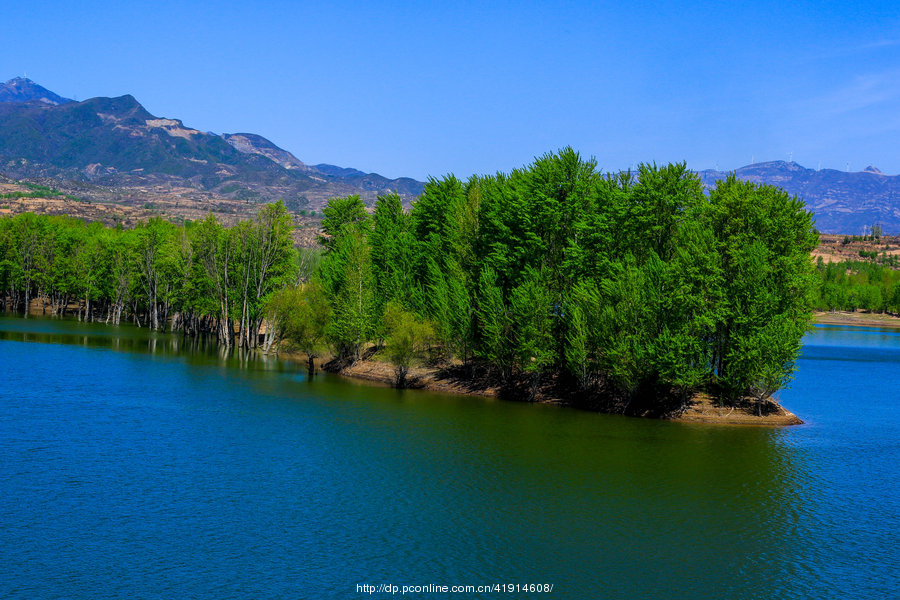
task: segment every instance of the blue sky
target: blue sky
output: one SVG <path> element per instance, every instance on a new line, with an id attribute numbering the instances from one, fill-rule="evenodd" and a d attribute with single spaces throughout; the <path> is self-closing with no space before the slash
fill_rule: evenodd
<path id="1" fill-rule="evenodd" d="M 596 158 L 603 171 L 616 171 L 642 161 L 687 161 L 690 168 L 736 168 L 752 161 L 793 159 L 806 166 L 858 170 L 872 164 L 893 175 L 900 172 L 900 10 L 895 2 L 753 2 L 740 7 L 728 2 L 643 2 L 634 4 L 593 2 L 394 3 L 290 2 L 87 2 L 5 2 L 0 69 L 0 81 L 23 74 L 59 94 L 80 99 L 131 93 L 154 115 L 182 119 L 187 126 L 219 133 L 248 132 L 262 134 L 306 162 L 350 166 L 394 177 L 489 173 L 525 165 L 536 156 L 567 145 Z"/>

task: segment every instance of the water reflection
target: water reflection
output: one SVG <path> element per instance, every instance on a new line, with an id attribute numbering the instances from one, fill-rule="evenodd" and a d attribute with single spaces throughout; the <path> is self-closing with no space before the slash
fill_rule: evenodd
<path id="1" fill-rule="evenodd" d="M 192 364 L 270 371 L 293 371 L 298 368 L 295 364 L 281 359 L 276 356 L 239 348 L 226 348 L 217 343 L 215 336 L 188 337 L 178 333 L 158 333 L 129 324 L 114 326 L 101 323 L 86 323 L 67 318 L 24 318 L 4 316 L 0 318 L 0 340 L 73 345 L 89 348 L 106 348 L 119 352 L 148 354 L 157 357 L 178 357 Z"/>

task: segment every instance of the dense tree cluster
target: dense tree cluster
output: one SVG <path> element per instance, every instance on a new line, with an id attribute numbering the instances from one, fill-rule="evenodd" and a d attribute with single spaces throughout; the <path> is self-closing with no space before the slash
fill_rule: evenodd
<path id="1" fill-rule="evenodd" d="M 641 165 L 636 172 L 605 176 L 571 148 L 541 157 L 526 168 L 463 182 L 452 176 L 431 180 L 410 211 L 404 210 L 397 195 L 380 196 L 371 215 L 357 196 L 333 199 L 323 212 L 323 257 L 315 288 L 304 296 L 329 306 L 329 319 L 302 336 L 307 342 L 328 340 L 339 358 L 352 362 L 369 342 L 384 343 L 401 364 L 398 381 L 412 349 L 428 346 L 446 360 L 487 367 L 499 381 L 524 383 L 532 395 L 547 380 L 576 387 L 581 395 L 613 399 L 622 409 L 636 403 L 682 402 L 702 388 L 729 399 L 767 395 L 789 381 L 815 299 L 815 272 L 809 254 L 817 243 L 817 234 L 802 202 L 775 188 L 728 179 L 706 194 L 698 177 L 683 165 Z"/>
<path id="2" fill-rule="evenodd" d="M 567 148 L 508 174 L 474 177 L 464 182 L 452 176 L 430 180 L 410 211 L 396 194 L 379 197 L 371 213 L 357 196 L 332 199 L 323 211 L 320 257 L 305 264 L 310 277 L 298 277 L 298 255 L 291 245 L 290 220 L 281 203 L 263 208 L 255 219 L 226 229 L 212 218 L 181 228 L 156 218 L 128 232 L 68 219 L 25 215 L 0 221 L 0 280 L 6 301 L 20 307 L 38 294 L 53 312 L 77 301 L 79 315 L 117 322 L 126 315 L 157 330 L 169 325 L 189 333 L 215 332 L 222 344 L 269 348 L 284 336 L 313 360 L 329 350 L 343 364 L 358 360 L 368 350 L 383 348 L 401 386 L 415 356 L 454 365 L 464 373 L 481 373 L 533 397 L 545 384 L 634 413 L 680 405 L 701 389 L 725 399 L 763 398 L 788 383 L 816 300 L 816 270 L 809 256 L 818 236 L 803 203 L 778 189 L 728 178 L 708 192 L 685 164 L 641 165 L 636 172 L 602 175 L 594 162 Z"/>
<path id="3" fill-rule="evenodd" d="M 88 224 L 73 218 L 26 214 L 0 220 L 0 288 L 6 310 L 23 310 L 39 297 L 43 313 L 58 314 L 71 310 L 84 319 L 118 324 L 124 317 L 154 330 L 179 329 L 189 334 L 214 333 L 225 346 L 259 347 L 265 306 L 271 295 L 297 279 L 297 257 L 291 237 L 292 222 L 282 203 L 264 206 L 254 219 L 226 229 L 211 216 L 200 222 L 179 226 L 155 217 L 133 229 L 107 228 L 98 223 Z"/>
<path id="4" fill-rule="evenodd" d="M 888 266 L 868 261 L 851 261 L 824 263 L 821 258 L 817 263 L 817 270 L 820 276 L 818 301 L 816 306 L 821 310 L 832 311 L 837 310 L 852 311 L 859 309 L 875 312 L 882 312 L 900 314 L 900 270 L 893 269 Z"/>

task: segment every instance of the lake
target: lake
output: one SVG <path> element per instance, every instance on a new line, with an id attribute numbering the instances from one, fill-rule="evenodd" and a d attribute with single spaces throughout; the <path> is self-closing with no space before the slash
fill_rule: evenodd
<path id="1" fill-rule="evenodd" d="M 694 425 L 596 414 L 563 408 L 365 385 L 327 374 L 308 380 L 300 365 L 259 356 L 225 354 L 211 345 L 186 343 L 179 335 L 150 335 L 146 330 L 60 320 L 0 318 L 0 598 L 385 598 L 390 593 L 367 593 L 357 586 L 553 584 L 552 592 L 412 594 L 418 598 L 884 598 L 900 596 L 900 478 L 900 331 L 819 326 L 807 336 L 794 385 L 780 394 L 781 403 L 808 423 L 783 429 Z"/>

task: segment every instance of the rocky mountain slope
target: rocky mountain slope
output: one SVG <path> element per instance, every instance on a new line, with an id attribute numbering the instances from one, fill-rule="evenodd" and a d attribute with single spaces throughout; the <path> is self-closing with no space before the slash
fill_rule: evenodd
<path id="1" fill-rule="evenodd" d="M 51 105 L 58 105 L 73 102 L 73 100 L 62 97 L 46 89 L 27 78 L 22 77 L 18 77 L 8 81 L 4 84 L 0 85 L 0 102 L 24 102 L 34 100 L 42 102 Z"/>
<path id="2" fill-rule="evenodd" d="M 368 205 L 380 194 L 396 191 L 409 201 L 422 191 L 423 183 L 406 178 L 394 180 L 350 169 L 346 174 L 339 168 L 319 170 L 306 164 L 260 135 L 244 133 L 218 135 L 190 128 L 177 119 L 161 118 L 150 114 L 134 97 L 127 95 L 115 98 L 94 98 L 80 102 L 68 101 L 27 80 L 15 79 L 0 86 L 0 172 L 19 179 L 51 178 L 62 186 L 79 185 L 83 197 L 101 199 L 93 188 L 114 189 L 151 195 L 171 190 L 196 190 L 222 199 L 258 203 L 282 199 L 291 210 L 319 210 L 331 197 L 359 193 Z"/>
<path id="3" fill-rule="evenodd" d="M 806 168 L 794 162 L 775 161 L 755 164 L 736 169 L 734 173 L 740 179 L 779 186 L 792 195 L 802 198 L 815 214 L 817 228 L 824 233 L 862 234 L 874 225 L 880 225 L 886 233 L 900 233 L 900 176 L 885 175 L 876 168 L 871 166 L 860 172 L 847 172 L 830 169 L 817 170 Z M 716 181 L 728 176 L 729 172 L 706 170 L 699 173 L 706 186 L 714 186 Z"/>

